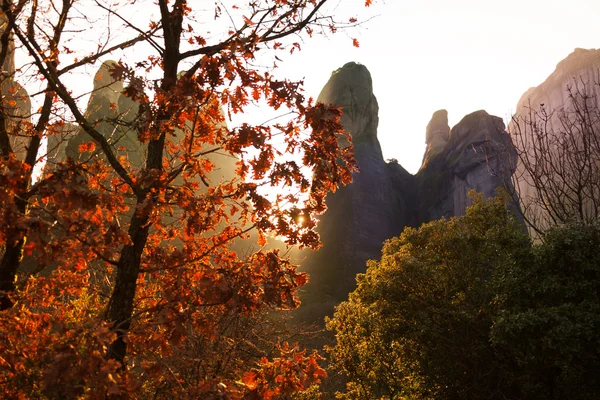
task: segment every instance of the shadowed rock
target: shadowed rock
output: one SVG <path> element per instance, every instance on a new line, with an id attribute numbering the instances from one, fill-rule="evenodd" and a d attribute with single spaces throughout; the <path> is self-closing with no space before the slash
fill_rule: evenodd
<path id="1" fill-rule="evenodd" d="M 501 119 L 480 110 L 467 116 L 451 130 L 448 125 L 448 113 L 444 110 L 436 111 L 426 129 L 427 148 L 421 169 L 415 177 L 396 162 L 385 163 L 377 136 L 378 108 L 372 85 L 371 77 L 366 67 L 355 63 L 349 63 L 334 72 L 318 98 L 322 102 L 335 104 L 343 108 L 342 124 L 352 137 L 359 172 L 354 174 L 352 183 L 327 197 L 328 210 L 321 218 L 318 229 L 324 246 L 317 252 L 307 255 L 301 264 L 311 275 L 311 281 L 307 287 L 299 318 L 306 321 L 317 322 L 332 312 L 335 305 L 347 298 L 348 293 L 354 289 L 356 274 L 366 271 L 366 260 L 379 258 L 382 245 L 385 240 L 398 235 L 408 226 L 416 226 L 435 219 L 463 214 L 469 204 L 468 191 L 474 189 L 489 197 L 496 196 L 496 190 L 510 183 L 510 175 L 513 171 L 515 153 Z M 503 169 L 504 163 L 508 163 L 508 169 Z"/>
<path id="2" fill-rule="evenodd" d="M 8 118 L 7 131 L 10 136 L 11 147 L 18 159 L 24 160 L 25 158 L 29 141 L 28 130 L 24 123 L 30 122 L 31 116 L 31 101 L 25 88 L 10 77 L 2 82 L 2 110 Z M 11 58 L 10 55 L 6 58 Z"/>
<path id="3" fill-rule="evenodd" d="M 131 128 L 131 124 L 137 113 L 138 104 L 122 95 L 123 89 L 123 81 L 114 77 L 111 72 L 117 64 L 115 61 L 105 61 L 94 76 L 93 89 L 84 115 L 94 126 L 97 131 L 108 140 L 117 154 L 124 155 L 130 158 L 131 163 L 138 166 L 142 161 L 143 146 L 137 139 L 134 132 Z M 80 159 L 79 145 L 93 140 L 81 127 L 74 136 L 70 138 L 65 150 L 66 156 L 75 159 Z"/>
<path id="4" fill-rule="evenodd" d="M 343 127 L 351 134 L 354 145 L 354 153 L 360 172 L 353 174 L 353 183 L 329 195 L 326 200 L 328 210 L 320 219 L 318 230 L 324 245 L 320 251 L 308 254 L 302 265 L 312 276 L 305 298 L 309 299 L 303 310 L 307 320 L 316 320 L 333 310 L 333 306 L 346 298 L 348 292 L 354 288 L 356 274 L 365 271 L 367 260 L 379 254 L 384 240 L 400 233 L 403 227 L 411 223 L 410 194 L 406 192 L 413 177 L 398 164 L 385 163 L 377 136 L 378 116 L 378 103 L 373 91 L 370 73 L 364 65 L 349 63 L 333 73 L 318 97 L 318 101 L 338 105 L 343 109 L 342 120 Z"/>
<path id="5" fill-rule="evenodd" d="M 25 88 L 15 81 L 15 52 L 14 37 L 11 32 L 8 39 L 8 47 L 6 55 L 1 67 L 0 76 L 0 89 L 2 97 L 2 111 L 7 118 L 8 122 L 6 129 L 8 134 L 11 147 L 18 159 L 24 160 L 26 154 L 28 141 L 27 130 L 23 124 L 25 122 L 29 122 L 31 117 L 31 102 L 28 94 Z M 0 32 L 6 27 L 7 20 L 4 14 L 0 12 Z"/>
<path id="6" fill-rule="evenodd" d="M 498 188 L 512 188 L 511 178 L 516 162 L 516 153 L 501 119 L 481 110 L 465 116 L 451 131 L 449 139 L 444 148 L 426 160 L 416 176 L 417 182 L 417 197 L 419 201 L 419 222 L 425 222 L 445 217 L 464 215 L 466 209 L 471 203 L 467 194 L 472 189 L 482 193 L 485 198 L 496 197 Z"/>
<path id="7" fill-rule="evenodd" d="M 421 168 L 423 168 L 427 165 L 428 161 L 443 150 L 448 142 L 450 132 L 450 128 L 448 124 L 448 114 L 446 110 L 438 110 L 433 114 L 432 118 L 428 124 L 426 130 L 426 149 Z"/>

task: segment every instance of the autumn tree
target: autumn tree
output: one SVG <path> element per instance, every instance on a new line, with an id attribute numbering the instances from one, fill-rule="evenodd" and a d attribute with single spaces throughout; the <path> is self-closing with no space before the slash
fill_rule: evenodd
<path id="1" fill-rule="evenodd" d="M 225 361 L 210 355 L 232 350 L 218 341 L 252 340 L 246 328 L 264 308 L 296 308 L 296 289 L 308 279 L 276 250 L 234 251 L 234 241 L 254 236 L 262 247 L 268 235 L 284 237 L 287 244 L 313 248 L 319 245 L 315 216 L 323 212 L 326 193 L 349 181 L 354 165 L 350 147 L 341 146 L 340 110 L 305 98 L 301 83 L 277 77 L 275 69 L 262 67 L 257 57 L 262 51 L 277 61 L 282 54 L 299 50 L 301 41 L 319 32 L 333 32 L 344 26 L 325 11 L 328 0 L 266 0 L 204 6 L 184 0 L 116 2 L 64 0 L 2 1 L 1 62 L 10 66 L 14 47 L 27 55 L 28 64 L 2 70 L 3 101 L 0 116 L 1 175 L 0 238 L 4 246 L 0 268 L 0 386 L 11 397 L 183 397 L 280 398 L 304 389 L 323 375 L 317 358 L 292 345 L 277 344 L 269 351 L 233 368 L 206 368 L 190 352 Z M 244 112 L 251 103 L 289 112 L 289 120 L 271 124 L 227 126 L 226 117 Z M 111 56 L 120 61 L 104 63 L 96 75 L 88 109 L 80 101 L 73 75 Z M 33 112 L 18 116 L 13 110 L 27 99 L 14 79 L 18 75 L 44 84 L 32 94 Z M 44 140 L 48 140 L 48 166 L 37 181 L 33 174 Z M 215 155 L 227 156 L 236 165 L 233 174 L 214 174 L 220 167 Z M 77 41 L 83 36 L 97 38 L 94 51 Z M 206 22 L 215 19 L 224 32 L 207 30 Z M 106 92 L 104 105 L 96 109 L 93 97 Z M 279 195 L 268 194 L 268 187 L 287 188 Z M 33 268 L 23 268 L 24 254 L 33 260 Z M 283 146 L 274 146 L 272 136 L 283 137 Z"/>

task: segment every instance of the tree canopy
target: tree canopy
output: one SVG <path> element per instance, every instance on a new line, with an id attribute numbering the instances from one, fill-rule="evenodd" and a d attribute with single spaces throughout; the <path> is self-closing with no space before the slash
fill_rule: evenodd
<path id="1" fill-rule="evenodd" d="M 600 257 L 597 250 L 600 245 L 600 225 L 580 222 L 560 227 L 553 227 L 546 233 L 544 244 L 534 247 L 533 252 L 535 259 L 533 263 L 516 262 L 503 269 L 496 289 L 499 311 L 490 335 L 493 346 L 506 354 L 512 363 L 517 365 L 515 376 L 524 398 L 541 399 L 592 399 L 600 396 L 600 380 L 596 372 L 600 367 Z"/>
<path id="2" fill-rule="evenodd" d="M 599 226 L 577 226 L 556 228 L 545 243 L 532 247 L 529 239 L 507 210 L 502 199 L 484 201 L 477 196 L 465 216 L 423 224 L 418 230 L 407 228 L 402 235 L 385 243 L 381 260 L 369 262 L 367 273 L 357 276 L 358 286 L 347 301 L 339 305 L 334 316 L 326 326 L 336 334 L 336 344 L 328 349 L 333 369 L 343 374 L 347 380 L 346 389 L 338 396 L 349 399 L 454 398 L 484 399 L 525 398 L 592 398 L 598 395 L 598 378 L 594 376 L 600 356 L 598 345 L 599 298 L 598 255 L 590 249 L 598 245 Z"/>
<path id="3" fill-rule="evenodd" d="M 341 146 L 340 112 L 335 106 L 316 104 L 302 93 L 302 83 L 278 77 L 276 68 L 265 68 L 257 56 L 263 51 L 273 58 L 301 49 L 299 43 L 313 35 L 356 24 L 356 20 L 342 23 L 323 11 L 327 0 L 266 0 L 207 5 L 184 0 L 132 1 L 6 1 L 1 2 L 0 60 L 3 99 L 0 112 L 0 242 L 3 246 L 0 263 L 0 390 L 10 398 L 127 398 L 280 398 L 304 389 L 323 376 L 317 357 L 289 344 L 265 341 L 266 327 L 261 321 L 263 310 L 297 307 L 296 289 L 308 280 L 279 251 L 264 248 L 267 235 L 282 237 L 288 245 L 317 248 L 319 244 L 315 216 L 325 211 L 324 195 L 350 180 L 354 165 L 351 146 Z M 256 103 L 287 112 L 290 118 L 265 124 L 228 126 L 227 119 Z M 80 104 L 72 74 L 85 74 L 90 66 L 121 54 L 130 54 L 100 65 L 87 106 Z M 30 98 L 18 78 L 43 85 Z M 41 153 L 48 161 L 40 177 L 33 175 Z M 221 32 L 208 31 L 204 23 L 207 18 L 216 20 Z M 25 64 L 15 66 L 15 51 L 21 51 Z M 84 36 L 95 44 L 87 48 L 77 45 Z M 285 188 L 276 195 L 269 195 L 263 188 Z M 275 147 L 271 138 L 281 136 L 283 145 Z M 243 238 L 255 241 L 255 247 L 240 242 Z"/>

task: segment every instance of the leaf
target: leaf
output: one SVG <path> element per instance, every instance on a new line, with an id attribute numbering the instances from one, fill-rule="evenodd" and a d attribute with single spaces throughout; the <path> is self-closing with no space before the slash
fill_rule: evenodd
<path id="1" fill-rule="evenodd" d="M 259 246 L 265 246 L 267 241 L 265 235 L 261 232 L 259 232 L 258 235 L 258 239 L 257 241 Z"/>
<path id="2" fill-rule="evenodd" d="M 257 375 L 258 374 L 252 371 L 247 371 L 249 372 L 245 372 L 242 378 L 242 381 L 246 387 L 250 390 L 253 390 L 258 386 Z"/>
<path id="3" fill-rule="evenodd" d="M 308 274 L 302 273 L 303 274 L 299 274 L 295 279 L 297 285 L 300 286 L 304 286 L 308 281 Z"/>
<path id="4" fill-rule="evenodd" d="M 272 51 L 278 65 L 288 61 L 281 55 L 300 50 L 317 25 L 310 16 L 318 1 L 258 0 L 234 13 L 234 19 L 248 13 L 244 21 L 255 33 L 232 30 L 226 23 L 204 37 L 193 31 L 201 28 L 203 9 L 199 2 L 169 1 L 168 12 L 159 12 L 161 2 L 143 2 L 149 7 L 156 7 L 152 19 L 136 21 L 153 31 L 163 27 L 176 35 L 165 35 L 165 51 L 146 55 L 136 40 L 109 45 L 127 47 L 140 56 L 107 63 L 94 75 L 99 48 L 66 47 L 60 31 L 64 24 L 46 24 L 43 11 L 31 16 L 33 25 L 49 28 L 38 38 L 42 49 L 50 48 L 47 62 L 61 62 L 63 72 L 75 67 L 92 72 L 82 88 L 96 78 L 108 84 L 94 86 L 103 101 L 97 96 L 78 114 L 64 105 L 79 105 L 77 83 L 59 76 L 44 89 L 53 107 L 39 107 L 39 127 L 23 121 L 7 125 L 10 136 L 53 138 L 56 160 L 49 160 L 37 184 L 31 188 L 30 167 L 14 156 L 0 160 L 0 244 L 23 243 L 19 250 L 37 263 L 26 279 L 14 279 L 18 290 L 9 295 L 17 306 L 0 314 L 0 380 L 4 398 L 146 398 L 157 390 L 174 398 L 214 398 L 218 389 L 218 398 L 289 398 L 324 374 L 298 347 L 286 348 L 261 369 L 258 360 L 274 345 L 282 327 L 273 327 L 264 318 L 272 307 L 291 309 L 299 305 L 297 289 L 308 281 L 282 253 L 243 244 L 254 239 L 264 247 L 272 237 L 282 237 L 289 245 L 319 247 L 319 239 L 312 216 L 324 212 L 327 191 L 351 180 L 352 152 L 338 145 L 343 132 L 338 108 L 312 104 L 303 90 L 303 82 L 277 77 L 257 61 L 261 51 Z M 235 126 L 225 118 L 258 105 L 285 112 L 290 120 L 273 119 L 259 125 L 243 124 Z M 83 20 L 80 32 L 100 44 L 104 20 Z M 199 55 L 184 75 L 177 75 L 178 57 Z M 3 105 L 21 106 L 20 86 L 13 85 Z M 91 138 L 79 127 L 86 118 L 102 137 Z M 33 75 L 44 81 L 49 65 L 31 65 Z M 332 33 L 344 24 L 322 15 Z M 118 350 L 117 333 L 126 343 L 126 349 Z M 222 18 L 228 15 L 216 5 L 215 16 Z M 30 193 L 23 212 L 21 193 Z M 274 194 L 280 186 L 294 195 Z M 65 21 L 77 17 L 65 8 Z M 122 368 L 122 356 L 132 368 Z M 230 39 L 217 41 L 230 30 Z M 264 28 L 273 23 L 270 35 Z M 244 377 L 237 386 L 234 377 Z"/>
<path id="5" fill-rule="evenodd" d="M 94 142 L 85 142 L 87 143 L 80 144 L 78 149 L 80 153 L 93 152 L 96 148 L 96 146 Z"/>

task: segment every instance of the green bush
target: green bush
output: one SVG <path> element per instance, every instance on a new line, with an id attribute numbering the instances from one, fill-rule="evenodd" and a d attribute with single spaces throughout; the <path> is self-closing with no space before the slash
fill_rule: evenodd
<path id="1" fill-rule="evenodd" d="M 369 261 L 367 273 L 357 276 L 358 286 L 347 302 L 340 304 L 326 326 L 336 334 L 336 344 L 328 348 L 332 369 L 347 378 L 346 390 L 337 394 L 338 398 L 355 399 L 481 399 L 556 398 L 585 399 L 598 398 L 600 348 L 600 257 L 596 251 L 600 246 L 600 228 L 593 226 L 567 226 L 550 231 L 545 242 L 534 246 L 507 210 L 503 199 L 484 200 L 478 194 L 465 216 L 423 224 L 418 230 L 407 228 L 400 237 L 386 241 L 380 261 Z"/>

